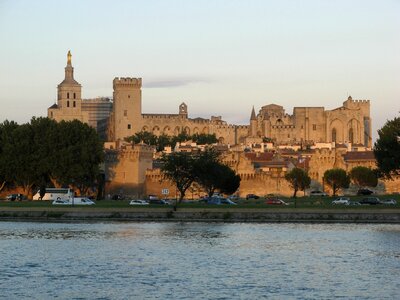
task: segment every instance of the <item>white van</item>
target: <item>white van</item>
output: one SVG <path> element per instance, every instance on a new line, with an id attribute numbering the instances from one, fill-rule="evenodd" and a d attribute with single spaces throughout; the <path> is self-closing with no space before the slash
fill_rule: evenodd
<path id="1" fill-rule="evenodd" d="M 65 200 L 72 201 L 73 196 L 74 198 L 74 193 L 72 189 L 68 188 L 46 188 L 46 192 L 42 199 L 40 199 L 40 191 L 39 191 L 33 196 L 33 200 L 45 200 L 50 201 L 61 200 Z"/>
<path id="2" fill-rule="evenodd" d="M 52 204 L 55 205 L 93 205 L 96 203 L 86 197 L 75 197 L 74 196 L 73 201 L 71 201 L 63 199 L 58 199 L 53 201 Z"/>
<path id="3" fill-rule="evenodd" d="M 94 202 L 88 198 L 86 197 L 74 197 L 73 199 L 73 203 L 71 204 L 76 205 L 93 205 L 96 203 Z"/>

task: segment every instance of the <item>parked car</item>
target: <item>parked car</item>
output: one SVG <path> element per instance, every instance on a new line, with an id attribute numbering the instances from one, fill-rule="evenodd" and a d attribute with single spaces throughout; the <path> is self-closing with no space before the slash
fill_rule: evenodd
<path id="1" fill-rule="evenodd" d="M 131 200 L 129 203 L 129 205 L 150 205 L 148 204 L 150 203 L 145 200 Z"/>
<path id="2" fill-rule="evenodd" d="M 220 204 L 234 205 L 238 205 L 237 204 L 229 199 L 225 198 L 220 198 Z"/>
<path id="3" fill-rule="evenodd" d="M 364 198 L 360 201 L 359 202 L 360 204 L 369 205 L 375 205 L 382 204 L 382 203 L 379 198 L 375 197 L 367 197 L 365 198 Z"/>
<path id="4" fill-rule="evenodd" d="M 396 205 L 397 203 L 398 202 L 394 199 L 387 199 L 382 201 L 381 200 L 382 204 L 389 205 Z"/>
<path id="5" fill-rule="evenodd" d="M 329 195 L 324 192 L 318 190 L 314 190 L 310 192 L 309 196 L 313 196 L 324 197 Z"/>
<path id="6" fill-rule="evenodd" d="M 73 204 L 76 205 L 94 205 L 95 203 L 95 202 L 91 200 L 87 197 L 74 197 L 73 200 Z"/>
<path id="7" fill-rule="evenodd" d="M 366 188 L 362 188 L 357 191 L 357 195 L 369 195 L 373 194 L 373 191 Z"/>
<path id="8" fill-rule="evenodd" d="M 22 195 L 20 194 L 10 194 L 6 196 L 6 200 L 11 201 L 20 200 L 22 199 Z"/>
<path id="9" fill-rule="evenodd" d="M 253 199 L 259 199 L 259 196 L 258 196 L 254 194 L 247 194 L 246 196 L 246 200 Z"/>
<path id="10" fill-rule="evenodd" d="M 154 205 L 152 204 L 157 205 L 169 205 L 169 203 L 167 201 L 159 199 L 151 199 L 153 200 L 149 200 L 149 204 Z"/>
<path id="11" fill-rule="evenodd" d="M 349 203 L 345 205 L 352 206 L 357 206 L 362 205 L 357 201 L 349 201 Z"/>
<path id="12" fill-rule="evenodd" d="M 52 203 L 52 205 L 71 205 L 73 204 L 69 201 L 64 199 L 56 199 L 58 200 L 54 200 Z"/>
<path id="13" fill-rule="evenodd" d="M 239 196 L 235 194 L 231 195 L 228 197 L 228 199 L 233 200 L 238 200 L 239 198 Z"/>
<path id="14" fill-rule="evenodd" d="M 282 200 L 277 198 L 271 198 L 267 199 L 265 203 L 269 205 L 289 205 L 289 204 Z"/>
<path id="15" fill-rule="evenodd" d="M 347 197 L 339 197 L 332 201 L 333 206 L 334 205 L 350 205 L 350 199 Z"/>
<path id="16" fill-rule="evenodd" d="M 123 196 L 119 194 L 114 194 L 116 195 L 113 195 L 111 199 L 114 200 L 122 200 L 125 198 Z"/>

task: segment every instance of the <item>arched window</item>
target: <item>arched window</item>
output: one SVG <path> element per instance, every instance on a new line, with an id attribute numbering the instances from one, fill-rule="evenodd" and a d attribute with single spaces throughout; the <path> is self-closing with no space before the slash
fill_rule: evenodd
<path id="1" fill-rule="evenodd" d="M 355 142 L 353 141 L 354 139 L 354 135 L 353 128 L 350 128 L 349 131 L 349 142 L 351 143 Z"/>
<path id="2" fill-rule="evenodd" d="M 76 99 L 76 93 L 73 93 L 73 99 Z"/>
<path id="3" fill-rule="evenodd" d="M 335 143 L 337 142 L 337 133 L 335 127 L 332 131 L 332 142 L 336 142 Z"/>
<path id="4" fill-rule="evenodd" d="M 67 107 L 70 107 L 70 104 L 68 100 L 67 103 Z"/>
<path id="5" fill-rule="evenodd" d="M 73 101 L 73 107 L 76 107 L 76 101 Z"/>
<path id="6" fill-rule="evenodd" d="M 69 99 L 69 93 L 67 93 L 67 99 Z"/>

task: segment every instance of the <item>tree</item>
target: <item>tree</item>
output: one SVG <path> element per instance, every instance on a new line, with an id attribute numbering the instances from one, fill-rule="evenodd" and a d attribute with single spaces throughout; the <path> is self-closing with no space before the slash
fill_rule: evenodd
<path id="1" fill-rule="evenodd" d="M 390 178 L 394 175 L 400 175 L 400 117 L 397 117 L 392 120 L 386 122 L 386 123 L 378 132 L 378 138 L 375 144 L 374 152 L 377 163 L 379 174 L 383 177 Z"/>
<path id="2" fill-rule="evenodd" d="M 161 171 L 165 179 L 169 180 L 175 184 L 177 189 L 179 192 L 179 198 L 175 203 L 174 209 L 176 210 L 177 204 L 181 202 L 185 195 L 186 191 L 191 185 L 194 181 L 195 177 L 194 166 L 193 158 L 190 153 L 182 152 L 174 152 L 168 155 L 164 153 L 161 159 L 162 164 Z"/>
<path id="3" fill-rule="evenodd" d="M 236 191 L 240 184 L 240 177 L 230 168 L 224 164 L 220 160 L 220 155 L 217 151 L 212 148 L 206 148 L 205 151 L 199 153 L 196 157 L 194 162 L 195 164 L 194 170 L 195 172 L 195 180 L 207 193 L 210 198 L 214 194 L 215 190 L 219 190 L 223 193 L 227 193 L 230 194 Z"/>
<path id="4" fill-rule="evenodd" d="M 12 139 L 12 135 L 14 130 L 18 127 L 18 124 L 12 121 L 7 120 L 0 124 L 0 191 L 2 191 L 6 186 L 11 184 L 15 180 L 14 171 L 13 173 L 14 168 L 10 160 L 10 155 L 12 155 L 12 150 L 10 153 L 10 149 L 9 145 Z"/>
<path id="5" fill-rule="evenodd" d="M 289 182 L 289 184 L 293 189 L 294 191 L 293 198 L 296 198 L 297 191 L 303 191 L 310 186 L 311 180 L 312 179 L 308 176 L 307 172 L 300 168 L 293 168 L 292 170 L 285 175 L 285 179 Z"/>
<path id="6" fill-rule="evenodd" d="M 203 134 L 205 133 L 197 134 L 198 133 L 191 135 L 191 140 L 196 143 L 202 145 L 208 145 L 213 144 L 218 142 L 218 141 L 215 134 Z"/>
<path id="7" fill-rule="evenodd" d="M 361 166 L 357 166 L 359 167 L 356 167 L 351 170 L 349 175 L 354 184 L 361 186 L 375 187 L 377 185 L 378 181 L 377 177 L 376 172 L 375 172 L 369 168 Z"/>
<path id="8" fill-rule="evenodd" d="M 345 170 L 338 168 L 334 168 L 336 169 L 330 169 L 324 172 L 324 179 L 327 184 L 331 187 L 333 192 L 333 196 L 335 196 L 337 191 L 342 188 L 348 188 L 350 183 L 350 179 Z"/>
<path id="9" fill-rule="evenodd" d="M 53 166 L 51 170 L 51 176 L 56 179 L 58 183 L 64 186 L 71 186 L 77 188 L 81 194 L 86 194 L 89 189 L 95 186 L 100 171 L 99 166 L 104 159 L 103 145 L 98 136 L 95 130 L 88 125 L 76 120 L 72 121 L 62 121 L 58 123 L 58 140 L 56 144 L 58 148 L 54 157 Z"/>

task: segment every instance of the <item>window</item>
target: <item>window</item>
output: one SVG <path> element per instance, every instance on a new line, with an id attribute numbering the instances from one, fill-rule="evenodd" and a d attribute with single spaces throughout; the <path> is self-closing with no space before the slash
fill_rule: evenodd
<path id="1" fill-rule="evenodd" d="M 128 129 L 131 129 L 131 124 L 128 124 Z"/>
<path id="2" fill-rule="evenodd" d="M 336 131 L 335 127 L 332 131 L 332 142 L 335 142 L 336 143 L 337 134 Z"/>
<path id="3" fill-rule="evenodd" d="M 127 110 L 124 110 L 124 116 L 127 116 Z"/>
<path id="4" fill-rule="evenodd" d="M 51 117 L 52 119 L 53 117 L 53 112 L 50 113 Z"/>
<path id="5" fill-rule="evenodd" d="M 73 93 L 73 98 L 76 99 L 76 93 Z"/>
<path id="6" fill-rule="evenodd" d="M 130 95 L 128 95 L 128 98 L 130 98 Z"/>
<path id="7" fill-rule="evenodd" d="M 73 107 L 76 107 L 76 101 L 73 101 Z"/>
<path id="8" fill-rule="evenodd" d="M 70 105 L 69 101 L 67 101 L 67 107 L 71 106 Z"/>
<path id="9" fill-rule="evenodd" d="M 67 99 L 69 99 L 69 93 L 67 93 Z"/>
<path id="10" fill-rule="evenodd" d="M 313 130 L 315 131 L 317 126 L 315 125 L 317 124 L 313 124 Z"/>
<path id="11" fill-rule="evenodd" d="M 350 128 L 349 131 L 349 141 L 350 143 L 354 143 L 354 140 L 353 142 L 354 138 L 354 135 L 353 128 Z"/>

